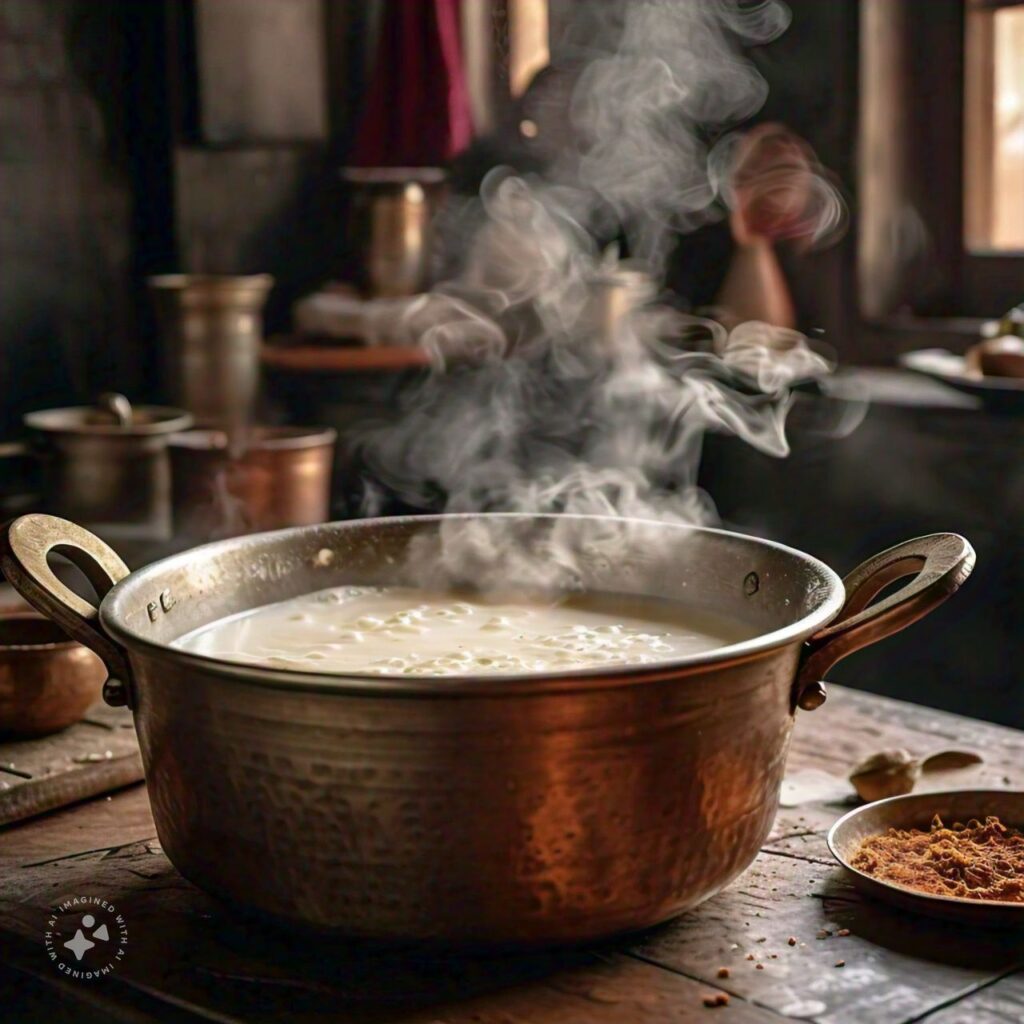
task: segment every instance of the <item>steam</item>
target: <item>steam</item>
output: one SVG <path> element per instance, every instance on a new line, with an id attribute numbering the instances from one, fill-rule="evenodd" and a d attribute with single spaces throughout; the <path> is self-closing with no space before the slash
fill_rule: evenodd
<path id="1" fill-rule="evenodd" d="M 703 524 L 715 520 L 714 506 L 696 484 L 703 437 L 708 430 L 730 433 L 769 455 L 788 454 L 785 425 L 792 381 L 827 373 L 831 365 L 797 333 L 755 322 L 726 328 L 651 302 L 675 238 L 719 216 L 730 200 L 724 156 L 735 143 L 728 130 L 758 110 L 767 87 L 739 46 L 774 39 L 789 23 L 788 9 L 773 0 L 752 5 L 733 0 L 632 0 L 619 4 L 580 4 L 566 43 L 575 85 L 556 155 L 545 175 L 524 177 L 498 167 L 485 180 L 478 198 L 462 211 L 448 248 L 465 254 L 458 274 L 401 310 L 397 334 L 429 348 L 436 371 L 403 398 L 398 424 L 368 431 L 360 446 L 369 477 L 363 511 L 374 515 L 389 494 L 417 507 L 457 512 L 502 511 L 612 516 L 599 539 L 588 533 L 586 558 L 614 557 L 631 519 Z M 485 582 L 488 566 L 503 575 L 513 554 L 519 579 L 564 587 L 580 574 L 580 545 L 554 520 L 524 541 L 500 526 L 455 524 L 441 537 L 443 571 Z M 816 199 L 808 207 L 818 221 L 808 233 L 822 241 L 837 226 L 841 204 L 833 188 L 808 164 Z M 626 239 L 630 261 L 596 240 L 617 235 Z M 551 133 L 541 123 L 537 143 L 551 148 Z"/>

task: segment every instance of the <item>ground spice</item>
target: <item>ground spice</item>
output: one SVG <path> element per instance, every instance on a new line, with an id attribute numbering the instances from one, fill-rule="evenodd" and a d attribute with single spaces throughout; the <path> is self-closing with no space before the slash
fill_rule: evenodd
<path id="1" fill-rule="evenodd" d="M 936 814 L 928 831 L 916 829 L 889 829 L 886 833 L 864 838 L 851 860 L 852 866 L 878 879 L 917 890 L 928 894 L 1010 902 L 1024 902 L 1024 832 L 1003 824 L 997 817 L 987 817 L 983 824 L 975 819 L 947 828 Z"/>

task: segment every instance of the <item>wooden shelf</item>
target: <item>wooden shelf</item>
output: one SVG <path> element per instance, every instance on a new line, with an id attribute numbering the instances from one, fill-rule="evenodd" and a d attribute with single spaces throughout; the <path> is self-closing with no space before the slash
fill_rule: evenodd
<path id="1" fill-rule="evenodd" d="M 300 373 L 332 373 L 347 374 L 399 372 L 429 366 L 430 360 L 428 352 L 420 347 L 374 346 L 376 347 L 315 344 L 287 344 L 265 344 L 261 351 L 261 359 L 264 366 L 272 369 Z"/>

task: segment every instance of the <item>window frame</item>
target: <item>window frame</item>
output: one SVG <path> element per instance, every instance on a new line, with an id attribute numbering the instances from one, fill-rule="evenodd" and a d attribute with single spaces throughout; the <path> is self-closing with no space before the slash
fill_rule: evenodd
<path id="1" fill-rule="evenodd" d="M 1018 5 L 1019 0 L 929 0 L 929 18 L 922 18 L 916 0 L 860 0 L 860 115 L 858 173 L 860 220 L 858 239 L 858 296 L 861 314 L 870 324 L 927 317 L 956 318 L 994 318 L 1024 298 L 1024 254 L 969 251 L 965 236 L 965 123 L 966 17 L 968 5 L 989 8 Z M 894 232 L 907 217 L 912 209 L 926 230 L 919 251 L 912 260 L 893 243 Z M 951 156 L 937 167 L 937 153 Z"/>

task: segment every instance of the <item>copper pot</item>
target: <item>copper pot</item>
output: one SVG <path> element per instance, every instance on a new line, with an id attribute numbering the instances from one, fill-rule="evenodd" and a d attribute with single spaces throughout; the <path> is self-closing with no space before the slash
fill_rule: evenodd
<path id="1" fill-rule="evenodd" d="M 103 682 L 107 674 L 102 661 L 90 650 L 68 637 L 56 623 L 34 612 L 26 610 L 0 614 L 0 733 L 22 736 L 40 736 L 60 730 L 80 720 L 90 706 L 99 700 Z"/>
<path id="2" fill-rule="evenodd" d="M 955 591 L 971 571 L 975 555 L 965 539 L 945 533 L 906 542 L 864 563 L 843 581 L 821 561 L 781 545 L 725 531 L 587 516 L 467 515 L 339 522 L 213 543 L 131 573 L 109 547 L 72 523 L 32 514 L 13 521 L 0 540 L 0 566 L 20 593 L 101 654 L 110 673 L 104 696 L 133 708 L 158 835 L 170 861 L 195 884 L 276 919 L 365 936 L 454 942 L 540 944 L 589 941 L 661 922 L 713 896 L 752 862 L 773 824 L 795 710 L 815 708 L 824 698 L 822 675 L 838 659 L 915 621 Z M 199 627 L 268 603 L 344 583 L 376 585 L 478 582 L 492 575 L 507 586 L 521 581 L 524 563 L 537 570 L 568 565 L 564 581 L 596 592 L 668 597 L 750 625 L 750 640 L 660 664 L 537 675 L 440 678 L 315 674 L 230 663 L 176 649 L 173 641 Z M 58 583 L 45 558 L 57 546 L 101 583 L 99 611 Z M 447 557 L 464 541 L 477 558 L 452 562 Z M 911 581 L 872 604 L 881 591 L 903 576 Z"/>
<path id="3" fill-rule="evenodd" d="M 207 540 L 287 527 L 321 523 L 329 517 L 331 474 L 336 433 L 332 428 L 260 427 L 232 436 L 213 430 L 192 430 L 174 436 L 170 443 L 175 534 L 197 540 Z"/>

